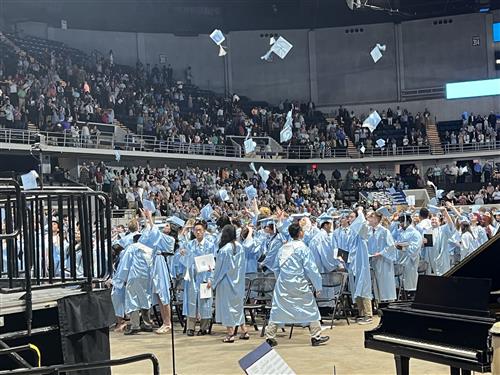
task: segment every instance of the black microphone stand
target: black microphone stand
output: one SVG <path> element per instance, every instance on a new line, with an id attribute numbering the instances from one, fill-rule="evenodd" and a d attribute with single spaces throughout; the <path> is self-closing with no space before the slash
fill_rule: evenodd
<path id="1" fill-rule="evenodd" d="M 175 344 L 174 333 L 173 310 L 172 306 L 177 302 L 177 298 L 173 281 L 167 256 L 174 256 L 176 253 L 162 253 L 167 266 L 167 270 L 170 283 L 170 291 L 169 289 L 171 305 L 170 311 L 170 316 L 171 330 L 170 328 L 171 335 L 172 357 L 172 367 L 173 375 L 177 375 L 176 371 L 175 356 Z"/>

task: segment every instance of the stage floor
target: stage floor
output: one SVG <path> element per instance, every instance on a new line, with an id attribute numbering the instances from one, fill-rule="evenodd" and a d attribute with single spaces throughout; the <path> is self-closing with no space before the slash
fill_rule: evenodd
<path id="1" fill-rule="evenodd" d="M 363 349 L 364 331 L 375 327 L 379 319 L 374 324 L 362 326 L 355 324 L 348 326 L 345 321 L 338 321 L 333 329 L 325 328 L 324 333 L 332 338 L 325 346 L 311 348 L 307 329 L 295 328 L 291 340 L 287 339 L 289 327 L 285 333 L 279 333 L 277 351 L 297 374 L 333 375 L 335 366 L 337 375 L 369 375 L 380 374 L 386 375 L 395 374 L 394 360 L 391 354 Z M 225 344 L 221 342 L 224 336 L 224 329 L 219 325 L 215 325 L 211 336 L 197 337 L 186 337 L 179 328 L 176 332 L 176 362 L 178 375 L 199 374 L 243 374 L 237 361 L 264 341 L 257 332 L 251 330 L 251 339 L 247 341 L 237 341 L 233 344 Z M 117 358 L 140 353 L 153 353 L 159 358 L 161 365 L 161 374 L 172 374 L 171 349 L 171 335 L 158 335 L 154 333 L 143 333 L 133 336 L 126 336 L 112 332 L 111 337 L 112 358 Z M 410 360 L 410 371 L 412 375 L 423 374 L 436 375 L 449 374 L 449 367 L 417 360 Z M 142 375 L 152 374 L 151 365 L 144 363 L 115 367 L 113 375 Z"/>

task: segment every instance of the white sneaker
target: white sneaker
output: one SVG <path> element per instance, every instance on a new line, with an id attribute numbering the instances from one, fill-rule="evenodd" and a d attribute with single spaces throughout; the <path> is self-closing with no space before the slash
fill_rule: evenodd
<path id="1" fill-rule="evenodd" d="M 361 325 L 367 325 L 373 323 L 373 318 L 369 317 L 365 317 L 361 319 L 360 319 L 357 323 Z"/>

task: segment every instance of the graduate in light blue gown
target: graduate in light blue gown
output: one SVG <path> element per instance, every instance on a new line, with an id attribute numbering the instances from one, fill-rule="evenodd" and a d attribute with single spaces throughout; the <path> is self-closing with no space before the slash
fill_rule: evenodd
<path id="1" fill-rule="evenodd" d="M 311 217 L 306 216 L 301 219 L 300 218 L 299 224 L 300 224 L 304 231 L 304 237 L 303 242 L 308 246 L 314 237 L 318 234 L 320 230 L 317 226 L 313 224 L 310 218 Z"/>
<path id="2" fill-rule="evenodd" d="M 186 268 L 184 275 L 184 288 L 183 313 L 187 318 L 187 336 L 193 336 L 197 317 L 201 317 L 199 335 L 203 335 L 207 334 L 212 314 L 212 306 L 213 298 L 200 299 L 200 284 L 205 283 L 211 288 L 212 276 L 210 271 L 197 273 L 194 258 L 198 256 L 215 254 L 216 250 L 213 241 L 205 239 L 206 227 L 206 222 L 199 221 L 195 223 L 193 228 L 195 239 L 188 242 L 185 248 L 181 249 L 181 256 L 180 261 Z"/>
<path id="3" fill-rule="evenodd" d="M 418 230 L 412 225 L 412 219 L 410 214 L 402 213 L 399 217 L 398 222 L 393 222 L 391 225 L 393 235 L 398 251 L 397 263 L 403 267 L 402 282 L 404 290 L 408 292 L 416 291 L 418 278 L 418 268 L 420 257 L 420 253 L 422 245 L 422 236 Z"/>
<path id="4" fill-rule="evenodd" d="M 115 332 L 123 332 L 126 326 L 125 315 L 125 284 L 118 279 L 117 276 L 118 271 L 122 272 L 124 264 L 120 265 L 127 249 L 121 246 L 127 243 L 127 247 L 134 242 L 133 239 L 136 235 L 136 241 L 139 237 L 138 226 L 137 220 L 134 219 L 129 222 L 128 227 L 128 233 L 116 239 L 115 244 L 121 250 L 116 258 L 114 263 L 115 273 L 112 280 L 110 282 L 112 286 L 111 297 L 117 320 Z M 122 241 L 125 236 L 129 236 L 126 241 Z"/>
<path id="5" fill-rule="evenodd" d="M 246 273 L 257 273 L 258 269 L 258 260 L 261 255 L 261 247 L 256 242 L 253 237 L 254 232 L 252 226 L 246 226 L 241 229 L 240 235 L 240 241 L 244 251 L 246 260 Z"/>
<path id="6" fill-rule="evenodd" d="M 426 234 L 431 234 L 431 229 L 432 229 L 430 216 L 430 212 L 426 207 L 422 207 L 419 211 L 419 213 L 415 221 L 416 221 L 415 227 L 423 237 Z M 421 253 L 421 259 L 427 261 L 428 265 L 426 272 L 426 274 L 432 274 L 435 267 L 435 262 L 434 257 L 429 256 L 433 251 L 430 247 L 423 243 Z"/>
<path id="7" fill-rule="evenodd" d="M 367 240 L 368 248 L 368 252 L 371 258 L 371 263 L 373 270 L 374 282 L 373 286 L 375 297 L 378 301 L 391 301 L 396 300 L 396 289 L 394 273 L 394 263 L 397 257 L 396 249 L 394 244 L 394 240 L 389 230 L 381 225 L 382 215 L 378 212 L 373 212 L 368 217 L 368 221 L 369 227 Z"/>
<path id="8" fill-rule="evenodd" d="M 475 248 L 478 248 L 486 242 L 488 241 L 488 236 L 484 227 L 481 226 L 479 222 L 479 217 L 475 214 L 471 214 L 470 217 L 470 229 L 475 239 Z"/>
<path id="9" fill-rule="evenodd" d="M 53 254 L 52 255 L 53 263 L 53 277 L 60 277 L 62 272 L 61 251 L 61 247 L 60 236 L 64 236 L 59 230 L 59 224 L 56 218 L 51 223 L 52 227 L 52 237 L 51 241 L 49 241 L 48 233 L 46 234 L 45 239 L 45 264 L 46 272 L 49 272 L 49 253 Z M 67 268 L 68 265 L 67 260 L 69 256 L 69 243 L 63 238 L 63 246 L 64 268 Z M 50 242 L 52 244 L 52 252 L 49 247 Z"/>
<path id="10" fill-rule="evenodd" d="M 318 217 L 318 222 L 320 226 L 320 230 L 316 234 L 311 240 L 309 244 L 309 248 L 313 254 L 316 264 L 320 273 L 324 273 L 331 272 L 343 266 L 342 264 L 336 256 L 337 254 L 337 246 L 334 245 L 332 234 L 333 224 L 333 217 L 326 214 L 324 214 Z"/>
<path id="11" fill-rule="evenodd" d="M 275 339 L 278 326 L 284 324 L 293 324 L 302 325 L 309 324 L 312 345 L 317 346 L 329 340 L 328 336 L 321 337 L 320 313 L 312 291 L 309 285 L 310 281 L 318 296 L 322 287 L 322 281 L 311 251 L 302 241 L 304 233 L 299 224 L 290 224 L 289 231 L 292 240 L 281 247 L 276 258 L 274 267 L 276 278 L 275 288 L 273 293 L 272 306 L 269 324 L 266 328 L 266 341 L 272 346 L 278 345 Z"/>
<path id="12" fill-rule="evenodd" d="M 454 223 L 447 210 L 446 207 L 440 207 L 439 210 L 444 219 L 444 224 L 441 224 L 438 214 L 434 214 L 431 219 L 431 228 L 428 232 L 432 234 L 433 246 L 427 246 L 426 248 L 428 252 L 427 255 L 432 273 L 438 276 L 441 276 L 449 270 L 451 266 L 451 262 L 449 250 L 449 239 L 453 236 L 455 229 Z M 426 239 L 423 237 L 423 244 L 426 245 Z M 448 207 L 453 207 L 447 202 Z"/>
<path id="13" fill-rule="evenodd" d="M 358 209 L 350 213 L 347 220 L 350 225 L 348 233 L 348 245 L 346 250 L 349 251 L 348 263 L 349 281 L 352 297 L 356 303 L 359 311 L 359 316 L 357 320 L 359 324 L 370 324 L 373 320 L 372 304 L 371 301 L 373 297 L 372 292 L 372 283 L 370 271 L 370 265 L 368 252 L 367 237 L 368 228 L 362 207 L 358 207 Z M 345 219 L 341 217 L 341 225 L 343 225 Z"/>
<path id="14" fill-rule="evenodd" d="M 146 331 L 153 331 L 149 319 L 148 311 L 151 306 L 151 270 L 153 263 L 153 249 L 143 244 L 138 242 L 140 236 L 138 233 L 133 239 L 134 243 L 130 244 L 124 251 L 124 254 L 118 266 L 118 268 L 113 278 L 113 286 L 119 289 L 124 287 L 125 293 L 124 313 L 130 315 L 130 324 L 125 331 L 125 334 L 134 334 L 138 332 L 142 329 Z M 140 326 L 140 318 L 141 314 L 144 321 L 144 325 Z"/>
<path id="15" fill-rule="evenodd" d="M 466 218 L 462 218 L 460 224 L 461 237 L 460 246 L 461 244 L 460 253 L 461 261 L 462 261 L 473 252 L 476 248 L 477 242 L 470 228 L 470 221 Z"/>
<path id="16" fill-rule="evenodd" d="M 455 229 L 452 235 L 448 240 L 448 251 L 450 255 L 450 263 L 451 263 L 450 267 L 452 267 L 457 264 L 460 260 L 460 243 L 461 235 L 460 231 L 455 228 Z"/>
<path id="17" fill-rule="evenodd" d="M 349 246 L 350 234 L 348 215 L 344 214 L 339 218 L 340 225 L 333 231 L 332 236 L 332 243 L 335 248 L 345 250 L 343 251 L 348 251 Z"/>
<path id="18" fill-rule="evenodd" d="M 245 325 L 244 311 L 243 310 L 245 295 L 245 280 L 246 260 L 245 253 L 242 246 L 236 240 L 236 231 L 233 225 L 229 224 L 223 227 L 217 256 L 212 286 L 215 290 L 216 294 L 215 301 L 215 321 L 225 326 L 227 330 L 227 335 L 222 342 L 229 343 L 234 342 L 234 328 L 240 325 L 241 331 L 240 339 L 249 339 L 248 331 Z"/>
<path id="19" fill-rule="evenodd" d="M 262 226 L 264 230 L 265 235 L 261 242 L 261 246 L 262 252 L 265 256 L 264 260 L 261 262 L 261 266 L 267 268 L 267 270 L 274 272 L 273 268 L 275 264 L 275 260 L 279 250 L 286 241 L 284 237 L 280 232 L 276 231 L 276 220 L 273 218 L 267 218 L 262 220 Z"/>
<path id="20" fill-rule="evenodd" d="M 159 230 L 158 226 L 153 223 L 151 212 L 145 210 L 145 215 L 148 222 L 148 226 L 143 232 L 140 242 L 152 248 L 154 253 L 154 258 L 151 273 L 151 289 L 153 301 L 153 305 L 159 304 L 163 323 L 161 327 L 155 333 L 162 334 L 168 333 L 171 328 L 170 288 L 171 287 L 170 280 L 171 277 L 167 263 L 171 258 L 174 253 L 175 243 L 175 238 L 169 235 L 171 231 L 170 223 L 166 222 L 162 231 Z M 165 258 L 169 256 L 168 260 Z"/>

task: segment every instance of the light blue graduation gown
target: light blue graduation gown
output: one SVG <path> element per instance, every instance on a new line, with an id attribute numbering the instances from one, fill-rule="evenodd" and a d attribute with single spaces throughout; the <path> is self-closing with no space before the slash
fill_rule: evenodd
<path id="1" fill-rule="evenodd" d="M 448 250 L 450 257 L 450 267 L 459 262 L 460 260 L 460 243 L 461 235 L 459 231 L 455 230 L 454 230 L 452 235 L 448 240 Z"/>
<path id="2" fill-rule="evenodd" d="M 274 272 L 275 261 L 280 248 L 282 247 L 286 240 L 281 233 L 275 233 L 267 243 L 266 250 L 266 256 L 263 262 L 262 261 L 262 266 L 266 267 L 270 270 Z"/>
<path id="3" fill-rule="evenodd" d="M 318 227 L 314 226 L 312 226 L 310 230 L 305 233 L 304 234 L 303 242 L 308 246 L 310 242 L 319 232 L 320 231 Z"/>
<path id="4" fill-rule="evenodd" d="M 261 254 L 261 247 L 255 242 L 253 238 L 247 238 L 241 244 L 243 248 L 245 254 L 246 262 L 246 273 L 256 273 L 258 270 L 258 260 Z"/>
<path id="5" fill-rule="evenodd" d="M 118 239 L 118 243 L 124 250 L 128 246 L 133 243 L 133 237 L 140 232 L 131 232 L 124 235 L 119 241 Z"/>
<path id="6" fill-rule="evenodd" d="M 54 277 L 60 277 L 62 272 L 61 268 L 62 266 L 61 261 L 60 242 L 54 237 L 52 244 L 52 250 L 54 273 Z M 63 250 L 64 262 L 65 269 L 69 269 L 69 244 L 65 239 L 63 242 L 64 249 Z M 49 267 L 49 240 L 48 235 L 45 238 L 45 266 L 48 273 Z M 17 245 L 20 252 L 22 248 L 21 244 Z M 19 260 L 18 260 L 19 267 L 21 264 Z M 40 261 L 40 267 L 42 264 L 41 259 Z"/>
<path id="7" fill-rule="evenodd" d="M 389 230 L 379 224 L 376 228 L 369 228 L 367 236 L 368 250 L 369 254 L 373 255 L 378 252 L 381 255 L 376 257 L 371 257 L 371 264 L 373 269 L 374 279 L 374 288 L 375 298 L 380 301 L 387 301 L 396 300 L 396 289 L 394 271 L 394 263 L 396 260 L 397 254 L 393 238 Z"/>
<path id="8" fill-rule="evenodd" d="M 475 239 L 475 248 L 479 247 L 483 244 L 488 241 L 488 237 L 486 231 L 483 226 L 477 225 L 475 226 L 471 226 L 471 230 Z"/>
<path id="9" fill-rule="evenodd" d="M 287 243 L 281 247 L 275 260 L 275 264 L 273 268 L 277 279 L 273 293 L 272 306 L 270 317 L 270 321 L 280 324 L 306 324 L 311 322 L 320 320 L 320 315 L 315 298 L 311 289 L 308 281 L 310 281 L 316 291 L 321 291 L 322 285 L 322 281 L 321 276 L 316 266 L 313 255 L 308 247 L 301 241 L 294 240 Z"/>
<path id="10" fill-rule="evenodd" d="M 122 274 L 125 266 L 122 261 L 127 250 L 122 250 L 119 254 L 119 258 L 118 265 L 112 280 L 113 284 L 111 295 L 112 302 L 115 312 L 115 316 L 125 318 L 125 283 L 119 279 L 117 275 Z"/>
<path id="11" fill-rule="evenodd" d="M 447 272 L 451 268 L 451 263 L 449 249 L 449 241 L 452 236 L 455 229 L 451 224 L 445 224 L 433 229 L 432 227 L 431 232 L 433 236 L 433 247 L 427 247 L 428 252 L 427 254 L 430 265 L 434 274 L 440 276 Z"/>
<path id="12" fill-rule="evenodd" d="M 370 270 L 370 266 L 366 236 L 367 225 L 363 213 L 359 213 L 357 218 L 351 223 L 348 233 L 348 248 L 343 250 L 349 251 L 348 263 L 349 279 L 349 283 L 353 299 L 354 300 L 358 297 L 372 299 L 372 284 Z"/>
<path id="13" fill-rule="evenodd" d="M 425 246 L 423 243 L 420 255 L 421 259 L 426 261 L 429 265 L 426 272 L 427 274 L 431 274 L 433 269 L 431 263 L 429 259 L 429 254 L 433 250 L 429 248 L 431 247 Z M 432 228 L 430 219 L 425 219 L 421 221 L 415 226 L 421 235 L 427 234 L 431 233 L 431 228 Z"/>
<path id="14" fill-rule="evenodd" d="M 316 235 L 309 243 L 309 247 L 313 255 L 318 269 L 320 273 L 331 272 L 337 269 L 341 264 L 339 260 L 334 257 L 335 253 L 334 248 L 337 246 L 333 246 L 332 236 L 323 229 L 321 229 Z"/>
<path id="15" fill-rule="evenodd" d="M 243 307 L 245 295 L 245 279 L 246 261 L 245 252 L 240 243 L 228 243 L 218 251 L 212 285 L 216 292 L 215 305 L 216 322 L 228 327 L 233 327 L 238 326 L 244 323 L 244 318 Z"/>
<path id="16" fill-rule="evenodd" d="M 332 240 L 334 247 L 341 249 L 345 251 L 349 251 L 349 237 L 350 231 L 349 227 L 339 227 L 333 231 Z"/>
<path id="17" fill-rule="evenodd" d="M 153 304 L 158 304 L 158 298 L 164 306 L 170 303 L 170 277 L 165 257 L 162 253 L 174 253 L 175 240 L 174 238 L 161 232 L 156 225 L 152 229 L 147 232 L 142 234 L 140 243 L 145 236 L 144 242 L 150 246 L 154 251 L 154 256 L 151 274 L 151 289 L 153 300 Z M 171 255 L 168 260 L 170 261 Z"/>
<path id="18" fill-rule="evenodd" d="M 198 256 L 211 254 L 212 255 L 216 252 L 214 243 L 209 239 L 204 238 L 200 244 L 196 238 L 190 241 L 185 248 L 186 254 L 180 257 L 180 262 L 185 266 L 184 279 L 184 287 L 183 314 L 188 317 L 192 318 L 196 318 L 198 312 L 203 320 L 212 318 L 212 306 L 213 298 L 209 298 L 201 299 L 199 291 L 201 284 L 211 281 L 211 272 L 196 272 L 194 258 Z"/>
<path id="19" fill-rule="evenodd" d="M 402 250 L 397 249 L 397 256 L 398 254 L 397 262 L 404 267 L 402 277 L 403 286 L 406 291 L 415 291 L 417 287 L 418 275 L 418 269 L 422 240 L 422 236 L 418 230 L 412 225 L 411 225 L 404 230 L 400 228 L 396 228 L 396 230 L 392 231 L 395 241 L 399 243 L 408 243 L 409 246 L 406 247 Z"/>
<path id="20" fill-rule="evenodd" d="M 150 280 L 151 276 L 151 270 L 153 262 L 153 250 L 141 243 L 135 243 L 128 246 L 120 262 L 116 273 L 113 279 L 113 284 L 119 288 L 125 286 L 125 314 L 142 309 L 149 309 L 151 306 L 151 284 Z"/>
<path id="21" fill-rule="evenodd" d="M 461 245 L 460 256 L 461 254 L 460 260 L 462 261 L 476 249 L 476 240 L 471 233 L 467 232 L 461 234 Z"/>

